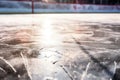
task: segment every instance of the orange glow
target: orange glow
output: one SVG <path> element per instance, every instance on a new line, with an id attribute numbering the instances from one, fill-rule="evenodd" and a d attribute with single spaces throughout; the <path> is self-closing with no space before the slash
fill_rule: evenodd
<path id="1" fill-rule="evenodd" d="M 28 29 L 21 29 L 23 30 L 19 30 L 15 35 L 15 38 L 21 41 L 22 42 L 29 42 L 31 39 L 31 35 L 33 34 L 32 30 Z"/>

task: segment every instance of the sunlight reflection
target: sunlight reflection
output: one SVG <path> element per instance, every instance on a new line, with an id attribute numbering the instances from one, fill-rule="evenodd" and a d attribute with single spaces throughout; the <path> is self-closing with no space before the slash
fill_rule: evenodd
<path id="1" fill-rule="evenodd" d="M 51 21 L 48 19 L 43 23 L 42 28 L 43 26 L 42 30 L 41 34 L 42 32 L 42 36 L 43 42 L 41 42 L 45 45 L 50 45 L 54 44 L 54 40 L 52 38 L 54 34 L 54 32 L 53 28 L 51 24 Z"/>
<path id="2" fill-rule="evenodd" d="M 52 24 L 55 22 L 51 20 L 53 19 L 49 16 L 44 16 L 44 17 L 41 24 L 39 25 L 41 26 L 37 26 L 35 27 L 36 29 L 36 33 L 35 31 L 36 35 L 34 39 L 35 39 L 35 42 L 39 49 L 40 47 L 40 49 L 43 48 L 39 53 L 41 54 L 39 55 L 38 56 L 39 59 L 44 59 L 49 62 L 51 63 L 52 62 L 59 60 L 61 58 L 60 55 L 55 51 L 59 51 L 63 49 L 62 48 L 60 45 L 62 44 L 62 37 L 59 33 L 58 30 L 59 32 L 58 28 L 54 28 L 56 27 Z M 47 64 L 46 67 L 47 69 Z"/>
<path id="3" fill-rule="evenodd" d="M 39 44 L 40 45 L 44 47 L 49 47 L 57 45 L 60 43 L 60 39 L 56 30 L 55 31 L 53 24 L 52 26 L 52 21 L 50 17 L 49 18 L 48 16 L 43 19 L 44 20 L 42 24 L 40 25 L 42 26 L 37 29 L 37 40 Z"/>

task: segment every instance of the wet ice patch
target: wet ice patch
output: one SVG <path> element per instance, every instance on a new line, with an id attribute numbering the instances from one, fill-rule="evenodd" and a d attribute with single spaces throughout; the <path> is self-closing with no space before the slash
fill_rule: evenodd
<path id="1" fill-rule="evenodd" d="M 58 80 L 58 79 L 51 77 L 46 77 L 42 80 Z"/>
<path id="2" fill-rule="evenodd" d="M 41 50 L 39 53 L 41 54 L 37 57 L 40 59 L 46 59 L 47 61 L 54 62 L 59 61 L 59 59 L 63 56 L 56 51 L 54 51 L 47 49 L 44 50 Z"/>

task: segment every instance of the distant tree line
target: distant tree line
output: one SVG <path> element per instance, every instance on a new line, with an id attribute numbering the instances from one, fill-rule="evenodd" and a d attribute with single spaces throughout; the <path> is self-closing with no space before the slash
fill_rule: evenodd
<path id="1" fill-rule="evenodd" d="M 47 0 L 49 2 L 53 1 L 59 3 L 72 3 L 85 4 L 98 4 L 109 5 L 107 4 L 112 5 L 120 5 L 120 0 Z M 16 0 L 19 1 L 32 1 L 30 0 Z M 46 0 L 33 0 L 36 1 L 41 1 L 45 2 Z"/>
<path id="2" fill-rule="evenodd" d="M 73 3 L 86 4 L 106 4 L 107 5 L 108 4 L 113 5 L 120 4 L 120 0 L 56 0 L 56 2 L 69 3 Z"/>
<path id="3" fill-rule="evenodd" d="M 95 4 L 105 4 L 108 5 L 106 4 L 115 5 L 120 4 L 120 0 L 84 0 L 83 3 L 89 3 L 92 4 L 92 3 Z M 84 2 L 84 1 L 85 1 L 86 2 Z"/>

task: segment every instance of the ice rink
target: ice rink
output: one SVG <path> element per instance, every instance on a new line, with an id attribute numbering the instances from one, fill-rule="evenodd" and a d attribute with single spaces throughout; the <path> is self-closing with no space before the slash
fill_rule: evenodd
<path id="1" fill-rule="evenodd" d="M 120 59 L 120 14 L 103 14 L 105 13 L 99 14 L 85 14 L 81 13 L 83 14 L 22 14 L 0 15 L 0 80 L 115 80 L 113 79 L 112 79 L 115 73 L 115 70 L 120 68 L 120 63 L 119 65 Z"/>

